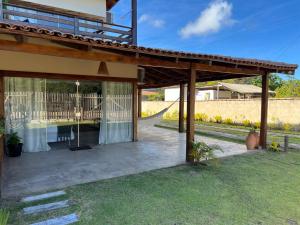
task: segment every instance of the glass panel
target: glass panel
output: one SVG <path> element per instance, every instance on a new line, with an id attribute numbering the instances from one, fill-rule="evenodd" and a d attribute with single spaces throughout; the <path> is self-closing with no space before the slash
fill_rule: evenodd
<path id="1" fill-rule="evenodd" d="M 111 82 L 103 82 L 103 99 L 102 112 L 103 112 L 102 116 L 100 134 L 100 143 L 108 144 L 113 143 L 128 142 L 132 141 L 132 85 L 131 83 Z"/>
<path id="2" fill-rule="evenodd" d="M 47 106 L 45 100 L 45 79 L 16 78 L 5 78 L 5 107 L 6 133 L 9 134 L 15 132 L 22 138 L 24 152 L 33 152 L 46 151 L 51 150 L 47 144 Z"/>
<path id="3" fill-rule="evenodd" d="M 17 132 L 22 139 L 24 144 L 24 152 L 31 152 L 47 151 L 51 149 L 63 149 L 80 146 L 88 146 L 92 147 L 99 144 L 106 144 L 132 141 L 132 83 L 108 82 L 51 80 L 31 78 L 5 78 L 5 107 L 6 133 Z"/>
<path id="4" fill-rule="evenodd" d="M 78 82 L 78 93 L 77 90 L 76 81 L 70 81 L 48 80 L 47 83 L 47 97 L 48 119 L 48 140 L 49 144 L 53 149 L 68 148 L 71 146 L 77 146 L 79 141 L 79 146 L 87 145 L 92 146 L 99 144 L 100 103 L 101 99 L 100 97 L 101 93 L 101 82 L 90 82 L 86 81 Z"/>

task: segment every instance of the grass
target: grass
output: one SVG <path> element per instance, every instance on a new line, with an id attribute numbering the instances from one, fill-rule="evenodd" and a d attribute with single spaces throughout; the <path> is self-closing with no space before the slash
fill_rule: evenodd
<path id="1" fill-rule="evenodd" d="M 48 217 L 60 215 L 74 211 L 80 215 L 80 225 L 136 225 L 168 225 L 223 224 L 239 225 L 250 224 L 266 224 L 270 225 L 291 224 L 300 224 L 300 194 L 299 190 L 300 184 L 300 151 L 291 151 L 287 153 L 260 152 L 223 159 L 219 165 L 206 167 L 186 165 L 139 174 L 106 180 L 88 184 L 74 186 L 67 189 L 67 196 L 73 203 L 73 207 L 60 213 L 56 211 L 49 213 L 45 216 L 24 217 L 20 212 L 22 203 L 8 202 L 4 205 L 9 208 L 11 213 L 10 224 L 28 224 L 33 221 L 37 221 Z"/>
<path id="2" fill-rule="evenodd" d="M 9 217 L 9 213 L 8 211 L 4 209 L 0 209 L 0 225 L 6 225 Z"/>
<path id="3" fill-rule="evenodd" d="M 215 138 L 220 139 L 220 138 L 224 132 L 224 134 L 229 134 L 237 136 L 240 140 L 236 138 L 226 138 L 230 141 L 244 143 L 244 141 L 241 142 L 241 139 L 244 140 L 248 133 L 250 128 L 239 126 L 235 126 L 224 124 L 201 122 L 197 121 L 196 124 L 196 130 L 200 134 L 204 136 L 210 136 Z M 268 132 L 268 136 L 270 141 L 274 139 L 275 141 L 279 142 L 283 142 L 284 140 L 284 136 L 287 135 L 289 136 L 289 142 L 292 144 L 300 144 L 300 134 L 297 132 L 290 132 L 288 133 L 284 131 L 278 132 L 280 131 L 276 131 L 272 130 Z M 163 120 L 159 125 L 160 127 L 165 128 L 167 127 L 164 125 L 170 126 L 173 128 L 177 128 L 178 126 L 178 121 L 174 120 Z M 218 132 L 214 135 L 210 134 L 207 133 L 210 132 Z M 220 135 L 216 134 L 219 133 Z"/>

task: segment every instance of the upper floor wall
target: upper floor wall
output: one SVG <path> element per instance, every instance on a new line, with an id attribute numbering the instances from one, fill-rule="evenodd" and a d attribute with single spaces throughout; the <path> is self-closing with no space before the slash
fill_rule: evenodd
<path id="1" fill-rule="evenodd" d="M 107 12 L 106 4 L 106 0 L 26 0 L 26 2 L 30 2 L 42 5 L 59 8 L 78 12 L 97 16 L 101 17 L 106 18 L 106 10 Z"/>

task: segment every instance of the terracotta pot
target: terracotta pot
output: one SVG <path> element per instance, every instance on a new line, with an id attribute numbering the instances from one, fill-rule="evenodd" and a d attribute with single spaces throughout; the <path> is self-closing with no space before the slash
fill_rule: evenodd
<path id="1" fill-rule="evenodd" d="M 254 150 L 258 148 L 259 144 L 259 134 L 256 132 L 250 131 L 246 139 L 246 145 L 248 150 Z"/>

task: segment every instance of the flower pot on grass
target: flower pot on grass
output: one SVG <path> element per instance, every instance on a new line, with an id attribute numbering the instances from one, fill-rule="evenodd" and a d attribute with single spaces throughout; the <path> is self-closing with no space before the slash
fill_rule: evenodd
<path id="1" fill-rule="evenodd" d="M 254 150 L 258 148 L 259 146 L 259 135 L 256 131 L 255 129 L 251 129 L 246 139 L 246 142 L 247 150 Z"/>

